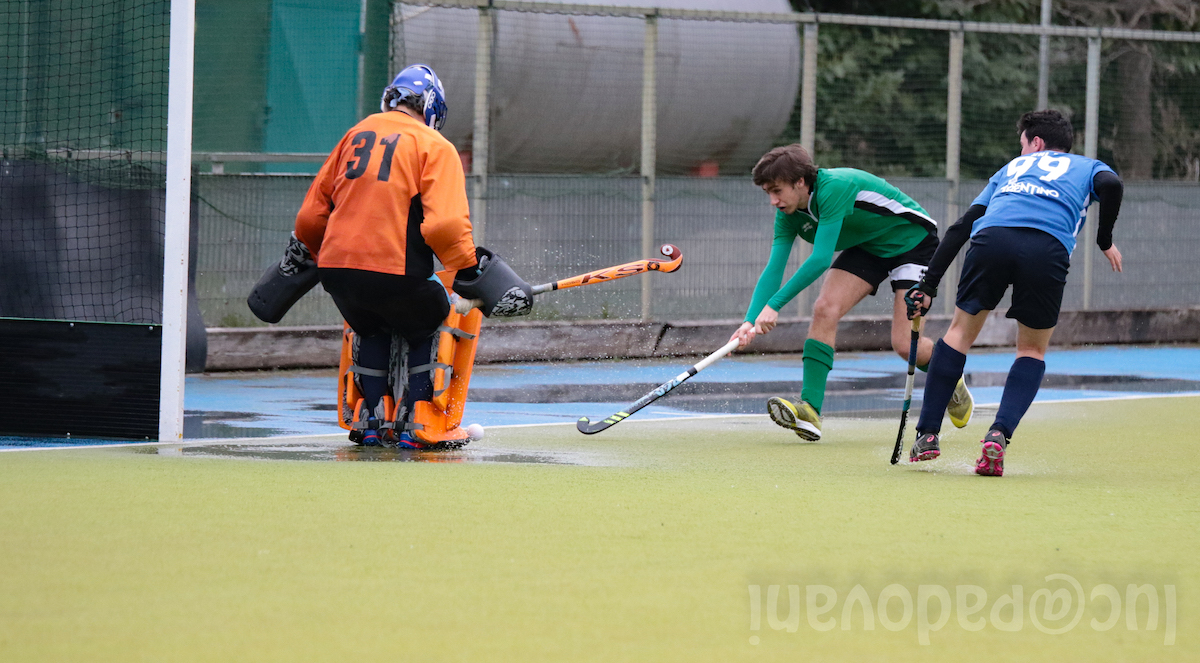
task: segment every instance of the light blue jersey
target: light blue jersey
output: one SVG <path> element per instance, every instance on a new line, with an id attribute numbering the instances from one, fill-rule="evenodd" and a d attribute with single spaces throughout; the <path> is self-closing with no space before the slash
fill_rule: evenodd
<path id="1" fill-rule="evenodd" d="M 1077 243 L 1075 238 L 1083 224 L 1093 193 L 1093 178 L 1099 172 L 1112 170 L 1109 166 L 1097 160 L 1077 155 L 1053 151 L 1044 151 L 1016 157 L 993 176 L 973 204 L 987 206 L 986 214 L 973 224 L 972 237 L 983 229 L 993 226 L 1035 228 L 1051 234 L 1063 244 L 1070 254 Z"/>

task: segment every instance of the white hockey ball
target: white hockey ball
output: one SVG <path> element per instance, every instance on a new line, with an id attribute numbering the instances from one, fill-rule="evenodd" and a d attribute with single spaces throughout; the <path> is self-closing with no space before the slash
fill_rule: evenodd
<path id="1" fill-rule="evenodd" d="M 466 429 L 468 436 L 473 440 L 480 440 L 484 435 L 485 431 L 484 427 L 477 423 L 474 423 L 469 425 Z"/>

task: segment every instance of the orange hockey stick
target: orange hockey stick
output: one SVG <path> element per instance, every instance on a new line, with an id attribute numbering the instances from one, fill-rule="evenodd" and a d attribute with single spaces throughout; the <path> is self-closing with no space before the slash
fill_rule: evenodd
<path id="1" fill-rule="evenodd" d="M 654 259 L 639 260 L 598 270 L 549 283 L 533 286 L 531 294 L 537 295 L 550 291 L 604 282 L 652 271 L 670 273 L 678 270 L 682 263 L 682 254 L 679 248 L 670 244 L 663 244 L 659 251 L 668 260 Z M 459 299 L 454 306 L 461 315 L 481 305 L 483 301 L 476 299 Z"/>

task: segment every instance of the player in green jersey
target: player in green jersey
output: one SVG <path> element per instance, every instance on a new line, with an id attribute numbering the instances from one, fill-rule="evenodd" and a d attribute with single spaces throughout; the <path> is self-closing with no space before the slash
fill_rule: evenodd
<path id="1" fill-rule="evenodd" d="M 905 360 L 908 356 L 911 325 L 907 318 L 904 292 L 919 280 L 938 246 L 937 225 L 921 206 L 897 188 L 870 173 L 850 168 L 818 168 L 802 145 L 795 144 L 776 148 L 764 155 L 753 169 L 753 181 L 768 194 L 776 210 L 771 256 L 758 281 L 743 324 L 733 334 L 743 348 L 757 335 L 769 333 L 776 325 L 781 308 L 828 270 L 827 276 L 814 303 L 808 336 L 803 349 L 803 384 L 800 403 L 771 397 L 767 411 L 775 422 L 807 440 L 819 440 L 826 381 L 833 364 L 838 321 L 864 298 L 877 292 L 879 284 L 888 278 L 894 295 L 891 340 L 893 349 Z M 974 405 L 964 383 L 960 381 L 948 411 L 955 426 L 965 426 Z M 786 283 L 782 283 L 785 265 L 797 236 L 813 245 L 812 253 Z M 918 350 L 917 365 L 924 368 L 931 358 L 933 343 L 922 337 Z"/>

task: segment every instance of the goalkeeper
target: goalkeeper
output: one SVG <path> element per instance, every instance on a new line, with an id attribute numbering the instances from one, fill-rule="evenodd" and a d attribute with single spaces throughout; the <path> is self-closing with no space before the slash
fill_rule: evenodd
<path id="1" fill-rule="evenodd" d="M 437 338 L 451 309 L 446 290 L 434 273 L 435 256 L 447 271 L 456 272 L 455 291 L 470 298 L 488 295 L 469 285 L 486 281 L 498 269 L 477 269 L 480 255 L 492 255 L 474 245 L 461 159 L 453 145 L 439 133 L 447 113 L 442 83 L 427 65 L 405 67 L 382 93 L 381 112 L 370 115 L 348 131 L 324 163 L 310 187 L 296 219 L 294 235 L 316 260 L 320 281 L 359 340 L 356 366 L 352 367 L 361 385 L 363 406 L 354 412 L 351 439 L 366 445 L 389 444 L 422 449 L 441 441 L 430 437 L 433 422 L 420 420 L 434 396 L 433 369 L 447 369 L 437 361 Z M 409 374 L 404 402 L 386 407 L 394 335 L 401 337 L 408 349 Z M 504 292 L 512 283 L 483 284 Z M 402 420 L 400 413 L 414 413 L 412 422 Z M 457 420 L 449 422 L 451 432 L 457 431 Z M 461 419 L 461 408 L 451 414 Z"/>
<path id="2" fill-rule="evenodd" d="M 776 210 L 771 255 L 757 283 L 743 323 L 733 334 L 743 348 L 758 335 L 768 333 L 776 326 L 780 310 L 821 275 L 828 272 L 817 298 L 803 350 L 803 384 L 799 403 L 777 397 L 767 400 L 768 413 L 774 422 L 807 440 L 820 440 L 821 415 L 827 379 L 834 361 L 837 326 L 842 317 L 868 295 L 874 295 L 885 278 L 893 292 L 892 347 L 903 359 L 908 357 L 910 328 L 903 293 L 918 282 L 938 246 L 937 224 L 916 201 L 877 176 L 852 168 L 818 168 L 802 145 L 794 144 L 773 149 L 762 157 L 752 171 L 753 181 L 766 192 Z M 964 383 L 960 379 L 949 407 L 953 423 L 959 427 L 967 425 L 973 404 Z M 813 245 L 812 253 L 785 284 L 783 271 L 797 236 Z M 923 369 L 932 356 L 933 342 L 923 338 L 918 348 L 917 365 Z"/>

